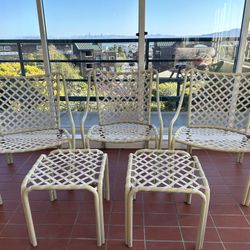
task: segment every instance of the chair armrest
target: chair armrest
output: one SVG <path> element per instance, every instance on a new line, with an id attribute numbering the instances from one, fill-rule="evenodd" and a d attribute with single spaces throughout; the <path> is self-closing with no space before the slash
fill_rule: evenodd
<path id="1" fill-rule="evenodd" d="M 85 122 L 87 118 L 89 110 L 90 97 L 91 81 L 91 77 L 94 71 L 91 71 L 88 76 L 88 82 L 87 99 L 86 108 L 84 112 L 83 116 L 81 120 L 80 128 L 83 145 L 83 148 L 86 148 L 85 133 Z"/>
<path id="2" fill-rule="evenodd" d="M 155 69 L 153 72 L 156 76 L 156 94 L 157 108 L 157 112 L 160 125 L 159 130 L 159 138 L 158 145 L 157 145 L 159 150 L 160 149 L 161 149 L 162 144 L 163 132 L 163 128 L 164 128 L 162 116 L 161 111 L 160 103 L 159 86 L 159 75 L 157 71 Z"/>
<path id="3" fill-rule="evenodd" d="M 168 132 L 168 147 L 169 149 L 173 149 L 173 128 L 175 123 L 179 116 L 183 102 L 185 94 L 186 87 L 187 81 L 187 79 L 189 71 L 186 71 L 184 80 L 183 87 L 180 98 L 178 106 L 176 112 L 169 125 Z"/>
<path id="4" fill-rule="evenodd" d="M 63 85 L 65 96 L 66 103 L 67 109 L 69 116 L 70 123 L 71 125 L 71 148 L 74 149 L 75 149 L 75 137 L 76 131 L 75 124 L 71 110 L 69 102 L 67 86 L 66 85 L 66 81 L 64 76 L 62 75 L 61 74 L 63 81 Z"/>

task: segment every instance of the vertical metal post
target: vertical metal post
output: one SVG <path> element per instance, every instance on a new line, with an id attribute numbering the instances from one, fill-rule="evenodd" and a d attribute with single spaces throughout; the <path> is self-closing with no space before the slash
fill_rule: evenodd
<path id="1" fill-rule="evenodd" d="M 244 60 L 245 54 L 246 45 L 247 41 L 249 27 L 250 17 L 250 0 L 245 0 L 244 12 L 243 13 L 241 30 L 240 34 L 240 38 L 237 52 L 236 57 L 234 71 L 238 73 L 238 72 L 242 72 L 242 68 Z"/>
<path id="2" fill-rule="evenodd" d="M 146 54 L 145 57 L 146 55 L 145 61 L 146 59 L 145 64 L 145 68 L 148 69 L 149 65 L 149 42 L 146 38 Z"/>
<path id="3" fill-rule="evenodd" d="M 145 0 L 139 0 L 139 18 L 138 23 L 139 27 L 138 28 L 139 32 L 139 36 L 138 55 L 139 53 L 138 62 L 138 66 L 139 72 L 143 71 L 145 68 L 145 31 Z"/>
<path id="4" fill-rule="evenodd" d="M 50 75 L 51 71 L 50 63 L 49 58 L 49 53 L 47 39 L 47 35 L 46 26 L 45 17 L 44 13 L 43 0 L 36 0 L 38 17 L 40 33 L 41 42 L 43 57 L 45 73 L 46 75 Z"/>
<path id="5" fill-rule="evenodd" d="M 22 48 L 20 43 L 17 43 L 18 52 L 20 63 L 21 75 L 24 76 L 25 76 L 25 69 L 24 65 L 22 52 Z"/>

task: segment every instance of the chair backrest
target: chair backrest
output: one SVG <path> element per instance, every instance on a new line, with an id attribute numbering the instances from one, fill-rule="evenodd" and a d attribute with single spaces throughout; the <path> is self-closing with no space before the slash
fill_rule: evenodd
<path id="1" fill-rule="evenodd" d="M 17 77 L 0 77 L 0 134 L 4 135 L 7 134 L 31 131 L 47 129 L 59 128 L 59 85 L 55 76 L 48 77 L 46 76 L 36 76 L 28 77 L 21 76 Z"/>
<path id="2" fill-rule="evenodd" d="M 187 78 L 187 83 L 190 81 L 189 93 L 190 92 L 188 121 L 189 127 L 201 127 L 220 128 L 233 131 L 236 131 L 249 134 L 250 124 L 250 73 L 239 74 L 233 73 L 221 73 L 202 71 L 192 69 L 190 77 Z"/>
<path id="3" fill-rule="evenodd" d="M 150 123 L 151 101 L 152 88 L 153 74 L 152 70 L 145 71 L 139 74 L 136 72 L 125 73 L 113 72 L 104 72 L 97 70 L 94 74 L 94 82 L 97 99 L 97 103 L 99 116 L 99 125 L 105 125 L 117 123 L 129 123 L 148 124 Z"/>

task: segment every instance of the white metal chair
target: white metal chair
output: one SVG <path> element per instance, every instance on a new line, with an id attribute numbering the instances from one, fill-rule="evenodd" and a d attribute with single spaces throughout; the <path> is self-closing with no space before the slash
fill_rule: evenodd
<path id="1" fill-rule="evenodd" d="M 66 84 L 62 75 L 54 75 L 52 76 L 36 76 L 26 77 L 22 76 L 14 77 L 0 77 L 0 154 L 6 154 L 8 164 L 14 163 L 12 153 L 26 152 L 50 148 L 56 148 L 65 143 L 69 143 L 70 148 L 74 142 L 75 132 L 74 122 L 69 107 Z M 71 136 L 68 131 L 60 128 L 60 119 L 59 98 L 62 84 L 63 84 L 66 98 L 66 104 L 72 127 Z M 61 85 L 58 81 L 61 76 L 63 80 Z"/>
<path id="2" fill-rule="evenodd" d="M 205 71 L 193 70 L 192 70 L 189 78 L 186 77 L 178 109 L 170 124 L 169 129 L 170 146 L 174 148 L 174 142 L 180 142 L 192 146 L 215 150 L 242 153 L 250 151 L 249 131 L 250 123 L 249 117 L 250 115 L 250 73 L 246 74 L 222 73 L 214 73 Z M 187 127 L 181 127 L 172 137 L 173 126 L 179 115 L 183 100 L 186 91 L 189 92 L 188 123 Z M 239 161 L 243 159 L 238 158 Z"/>
<path id="3" fill-rule="evenodd" d="M 250 152 L 250 73 L 244 73 L 240 74 L 232 73 L 220 73 L 196 70 L 192 69 L 188 77 L 186 76 L 178 108 L 176 113 L 169 126 L 169 148 L 175 148 L 175 142 L 183 143 L 187 145 L 190 153 L 193 146 L 195 147 L 219 151 L 233 152 L 238 153 L 237 162 L 243 162 L 243 153 Z M 173 137 L 173 127 L 175 122 L 179 116 L 185 94 L 189 94 L 188 118 L 188 122 L 187 126 L 179 128 Z M 247 192 L 243 199 L 243 204 L 246 204 Z"/>
<path id="4" fill-rule="evenodd" d="M 99 70 L 94 70 L 89 76 L 87 107 L 81 123 L 81 130 L 84 146 L 89 147 L 89 142 L 90 140 L 102 142 L 105 146 L 105 142 L 119 143 L 145 142 L 147 148 L 150 140 L 155 140 L 157 147 L 160 146 L 161 139 L 156 128 L 155 126 L 150 124 L 151 108 L 151 101 L 153 86 L 153 77 L 155 74 L 156 90 L 156 96 L 157 108 L 160 125 L 160 136 L 162 135 L 163 124 L 160 110 L 159 95 L 159 81 L 158 72 L 151 70 L 145 71 L 140 73 L 136 72 L 125 73 L 113 72 L 103 72 Z M 97 106 L 99 118 L 99 125 L 93 125 L 85 136 L 85 122 L 89 110 L 92 76 L 93 78 L 93 83 L 96 96 Z"/>

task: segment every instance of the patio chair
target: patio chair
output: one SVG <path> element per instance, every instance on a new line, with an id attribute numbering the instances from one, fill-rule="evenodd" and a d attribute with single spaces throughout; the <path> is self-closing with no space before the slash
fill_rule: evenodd
<path id="1" fill-rule="evenodd" d="M 122 143 L 145 142 L 145 147 L 148 147 L 149 141 L 154 140 L 157 147 L 160 147 L 161 138 L 163 127 L 162 119 L 160 110 L 159 93 L 159 80 L 158 73 L 152 70 L 148 70 L 140 73 L 136 72 L 125 73 L 115 72 L 103 72 L 99 70 L 94 70 L 89 76 L 88 94 L 86 110 L 81 123 L 81 130 L 84 146 L 89 148 L 89 142 L 90 140 L 102 142 L 104 146 L 106 142 L 113 143 Z M 91 82 L 93 76 L 93 83 L 96 96 L 98 114 L 99 118 L 99 124 L 91 127 L 85 136 L 85 123 L 89 109 L 90 102 Z M 153 76 L 156 76 L 155 80 L 156 84 L 155 90 L 158 116 L 160 124 L 160 137 L 155 126 L 150 123 L 151 113 L 151 100 L 153 89 Z"/>
<path id="2" fill-rule="evenodd" d="M 186 144 L 190 153 L 193 146 L 195 147 L 212 150 L 230 152 L 234 152 L 238 154 L 237 162 L 242 162 L 244 153 L 250 152 L 250 73 L 244 73 L 240 74 L 232 73 L 222 73 L 203 71 L 192 69 L 189 77 L 186 76 L 178 108 L 176 113 L 169 126 L 169 146 L 172 150 L 175 146 L 175 142 Z M 178 118 L 180 112 L 184 97 L 188 90 L 189 97 L 188 118 L 188 125 L 180 128 L 177 131 L 173 137 L 173 127 L 175 122 Z"/>
<path id="3" fill-rule="evenodd" d="M 69 112 L 72 128 L 72 135 L 70 135 L 68 131 L 60 127 L 60 117 L 59 102 L 60 90 L 59 75 L 55 75 L 51 76 L 35 76 L 27 77 L 23 76 L 13 77 L 0 77 L 0 124 L 0 154 L 6 154 L 8 164 L 13 164 L 13 153 L 26 152 L 58 147 L 64 143 L 69 143 L 71 148 L 72 137 L 74 137 L 75 129 L 73 119 L 69 107 L 66 85 L 64 78 L 62 76 L 64 89 L 66 100 L 66 106 Z"/>

